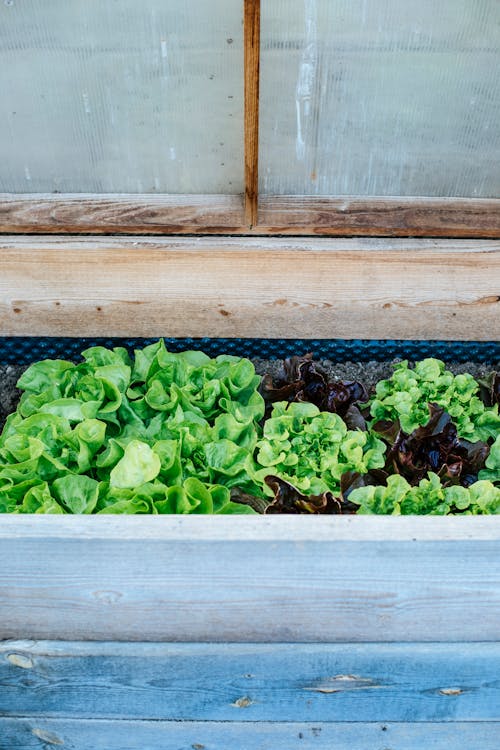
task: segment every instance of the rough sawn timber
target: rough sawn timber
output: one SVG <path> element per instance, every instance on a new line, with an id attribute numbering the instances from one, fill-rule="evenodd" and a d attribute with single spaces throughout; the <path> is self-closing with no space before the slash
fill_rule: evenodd
<path id="1" fill-rule="evenodd" d="M 500 241 L 465 240 L 183 237 L 172 238 L 112 237 L 8 237 L 0 238 L 0 335 L 88 336 L 90 330 L 96 336 L 186 336 L 241 337 L 496 340 L 500 339 Z"/>
<path id="2" fill-rule="evenodd" d="M 261 195 L 259 199 L 259 226 L 263 232 L 265 227 L 269 233 L 296 235 L 300 234 L 331 235 L 441 237 L 500 238 L 500 199 L 382 197 L 369 199 L 355 196 L 336 197 L 300 196 L 281 196 Z"/>
<path id="3" fill-rule="evenodd" d="M 249 727 L 247 722 L 198 722 L 31 718 L 0 718 L 0 738 L 8 750 L 51 750 L 60 746 L 78 750 L 93 750 L 104 747 L 108 750 L 242 750 L 376 750 L 471 750 L 498 750 L 499 722 L 415 723 L 324 723 L 320 722 L 304 723 L 259 722 Z"/>
<path id="4" fill-rule="evenodd" d="M 184 234 L 245 232 L 243 196 L 235 195 L 180 195 L 92 194 L 78 193 L 69 194 L 0 194 L 0 232 L 6 233 L 105 234 L 119 233 L 132 234 Z"/>
<path id="5" fill-rule="evenodd" d="M 258 190 L 259 146 L 259 80 L 260 58 L 260 0 L 244 0 L 244 52 L 245 56 L 244 69 L 244 82 L 245 92 L 244 97 L 245 159 L 245 223 L 250 230 L 258 221 Z"/>
<path id="6" fill-rule="evenodd" d="M 500 238 L 500 200 L 464 198 L 324 196 L 278 195 L 262 195 L 257 199 L 257 162 L 258 134 L 256 124 L 257 113 L 248 105 L 246 117 L 246 176 L 247 186 L 245 195 L 176 194 L 96 194 L 0 193 L 0 233 L 107 234 L 190 234 L 372 236 L 482 238 Z M 248 72 L 248 87 L 255 100 L 256 76 L 256 59 L 252 56 L 253 70 Z"/>
<path id="7" fill-rule="evenodd" d="M 250 722 L 347 722 L 408 721 L 500 721 L 500 643 L 279 644 L 115 643 L 40 641 L 0 641 L 0 683 L 2 687 L 2 715 L 62 718 L 129 719 L 237 721 Z"/>
<path id="8" fill-rule="evenodd" d="M 291 642 L 500 641 L 500 517 L 338 517 L 326 518 L 282 517 L 268 518 L 207 517 L 5 516 L 0 527 L 0 638 L 32 639 L 227 642 Z"/>

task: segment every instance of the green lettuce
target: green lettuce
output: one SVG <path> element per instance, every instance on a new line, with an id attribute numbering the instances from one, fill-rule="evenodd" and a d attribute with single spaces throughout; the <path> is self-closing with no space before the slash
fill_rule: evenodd
<path id="1" fill-rule="evenodd" d="M 147 443 L 137 440 L 131 440 L 126 446 L 123 455 L 110 472 L 110 486 L 120 488 L 134 488 L 144 484 L 156 478 L 160 471 L 161 465 L 161 461 L 158 455 Z"/>
<path id="2" fill-rule="evenodd" d="M 161 340 L 130 355 L 124 348 L 93 347 L 83 352 L 81 363 L 47 359 L 29 366 L 17 384 L 23 392 L 16 412 L 8 417 L 0 438 L 0 512 L 18 513 L 139 514 L 229 514 L 263 512 L 349 513 L 421 514 L 500 513 L 500 422 L 494 379 L 487 389 L 489 400 L 482 401 L 478 382 L 469 375 L 452 375 L 439 360 L 426 359 L 409 369 L 407 361 L 396 366 L 392 378 L 379 382 L 370 404 L 372 423 L 349 405 L 365 392 L 360 383 L 328 384 L 313 367 L 309 357 L 296 359 L 299 372 L 293 383 L 295 400 L 275 402 L 267 420 L 261 382 L 250 360 L 229 355 L 212 358 L 199 351 L 169 352 Z M 270 401 L 284 390 L 263 389 Z M 435 466 L 447 465 L 447 472 L 432 473 Z M 387 454 L 383 437 L 392 446 Z M 407 473 L 411 462 L 414 481 Z"/>
<path id="3" fill-rule="evenodd" d="M 500 434 L 491 446 L 489 454 L 485 462 L 486 468 L 480 471 L 478 476 L 480 480 L 489 480 L 495 484 L 500 486 Z"/>
<path id="4" fill-rule="evenodd" d="M 264 416 L 264 400 L 258 392 L 260 381 L 250 360 L 229 356 L 211 358 L 201 352 L 170 353 L 162 340 L 130 355 L 122 348 L 93 347 L 83 352 L 83 361 L 77 364 L 61 360 L 45 360 L 31 365 L 17 383 L 23 393 L 16 412 L 7 419 L 0 441 L 0 512 L 117 513 L 249 513 L 253 510 L 230 500 L 230 488 L 237 483 L 255 490 L 247 472 L 260 434 L 259 422 Z"/>
<path id="5" fill-rule="evenodd" d="M 418 486 L 412 486 L 401 476 L 396 474 L 387 477 L 387 486 L 366 486 L 355 489 L 349 494 L 349 501 L 359 506 L 358 514 L 426 515 L 445 515 L 458 512 L 472 515 L 500 513 L 500 490 L 487 480 L 479 480 L 467 488 L 459 485 L 443 486 L 437 473 L 429 472 L 428 477 L 421 480 Z"/>
<path id="6" fill-rule="evenodd" d="M 353 470 L 363 475 L 371 469 L 383 467 L 385 462 L 385 444 L 373 434 L 359 430 L 349 430 L 341 417 L 337 413 L 321 412 L 317 406 L 306 402 L 276 402 L 270 417 L 264 424 L 263 437 L 257 444 L 255 480 L 263 485 L 266 476 L 273 475 L 286 481 L 306 495 L 320 495 L 325 492 L 339 493 L 342 474 Z M 266 486 L 266 495 L 272 491 Z"/>
<path id="7" fill-rule="evenodd" d="M 429 417 L 428 404 L 433 403 L 443 408 L 452 418 L 459 436 L 473 442 L 481 440 L 486 441 L 497 436 L 500 429 L 500 418 L 497 405 L 487 408 L 480 397 L 480 384 L 469 374 L 454 375 L 446 369 L 444 363 L 437 359 L 429 358 L 416 363 L 414 369 L 410 368 L 407 361 L 398 362 L 391 378 L 379 381 L 376 386 L 375 396 L 370 400 L 370 411 L 374 421 L 399 419 L 402 430 L 409 435 L 419 426 L 425 425 Z"/>

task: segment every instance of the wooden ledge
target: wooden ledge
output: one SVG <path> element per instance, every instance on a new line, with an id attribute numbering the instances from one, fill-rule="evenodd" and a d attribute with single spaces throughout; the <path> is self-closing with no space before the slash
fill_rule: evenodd
<path id="1" fill-rule="evenodd" d="M 118 540 L 181 542 L 244 542 L 265 543 L 276 541 L 281 543 L 310 541 L 319 543 L 396 541 L 407 542 L 434 542 L 475 540 L 500 541 L 500 516 L 449 516 L 445 517 L 401 516 L 329 516 L 325 517 L 291 516 L 226 517 L 222 516 L 157 516 L 103 515 L 95 516 L 11 515 L 1 516 L 0 539 L 79 540 Z"/>
<path id="2" fill-rule="evenodd" d="M 336 197 L 306 196 L 282 196 L 262 195 L 259 200 L 259 229 L 276 234 L 352 235 L 363 236 L 392 236 L 478 238 L 498 238 L 500 234 L 500 199 L 444 198 L 402 197 L 382 197 L 366 198 L 354 196 Z"/>
<path id="3" fill-rule="evenodd" d="M 234 237 L 113 237 L 9 236 L 0 238 L 0 336 L 155 336 L 385 339 L 499 340 L 500 336 L 500 241 L 478 240 L 369 239 Z"/>
<path id="4" fill-rule="evenodd" d="M 0 638 L 35 639 L 149 641 L 255 642 L 478 641 L 498 641 L 500 633 L 500 518 L 306 518 L 130 517 L 116 518 L 76 516 L 68 519 L 51 516 L 1 518 L 0 559 Z"/>
<path id="5" fill-rule="evenodd" d="M 103 194 L 0 194 L 0 232 L 22 234 L 32 233 L 77 234 L 189 234 L 371 236 L 482 238 L 500 238 L 500 199 L 405 197 L 371 197 L 349 196 L 341 197 L 284 195 L 280 196 L 262 195 L 257 199 L 257 148 L 256 113 L 251 107 L 247 115 L 247 195 Z"/>
<path id="6" fill-rule="evenodd" d="M 130 233 L 161 234 L 244 232 L 244 204 L 242 195 L 184 195 L 88 194 L 82 193 L 66 194 L 0 194 L 0 233 L 84 233 L 95 234 Z"/>

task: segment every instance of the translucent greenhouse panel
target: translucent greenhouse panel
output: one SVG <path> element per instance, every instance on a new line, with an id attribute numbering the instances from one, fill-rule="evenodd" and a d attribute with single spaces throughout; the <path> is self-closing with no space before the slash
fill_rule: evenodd
<path id="1" fill-rule="evenodd" d="M 262 17 L 260 190 L 267 194 L 500 197 L 500 92 L 499 88 L 500 0 L 273 0 L 262 4 Z"/>
<path id="2" fill-rule="evenodd" d="M 0 192 L 179 193 L 243 193 L 243 3 L 235 0 L 73 0 L 3 0 L 0 4 Z"/>

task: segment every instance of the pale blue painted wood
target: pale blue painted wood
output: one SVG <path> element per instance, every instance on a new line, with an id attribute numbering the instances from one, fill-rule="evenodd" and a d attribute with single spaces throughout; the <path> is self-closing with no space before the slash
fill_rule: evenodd
<path id="1" fill-rule="evenodd" d="M 235 644 L 38 643 L 8 642 L 0 647 L 1 710 L 4 715 L 33 716 L 231 721 L 354 721 L 475 721 L 500 720 L 500 643 L 414 644 L 305 644 L 241 645 Z"/>
<path id="2" fill-rule="evenodd" d="M 0 545 L 0 638 L 58 638 L 66 640 L 215 641 L 241 642 L 426 641 L 500 640 L 500 543 L 498 525 L 492 524 L 492 539 L 361 541 L 298 539 L 146 539 L 118 539 L 49 537 L 31 538 L 2 538 Z"/>
<path id="3" fill-rule="evenodd" d="M 4 719 L 0 719 L 0 747 L 4 750 L 51 750 L 59 747 L 74 750 L 499 750 L 500 724 L 487 722 L 447 724 L 433 723 L 412 724 L 350 723 L 346 724 L 310 723 L 261 723 L 250 726 L 246 723 L 190 722 L 164 722 L 88 720 Z"/>

